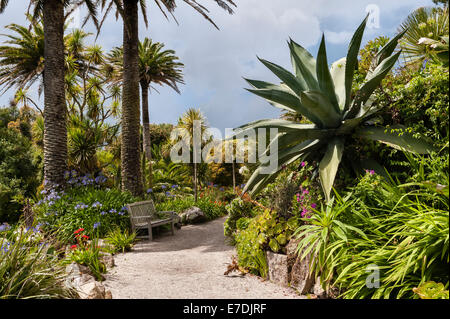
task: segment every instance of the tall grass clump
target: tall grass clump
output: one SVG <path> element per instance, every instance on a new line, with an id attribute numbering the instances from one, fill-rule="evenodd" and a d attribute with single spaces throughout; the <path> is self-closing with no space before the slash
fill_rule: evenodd
<path id="1" fill-rule="evenodd" d="M 64 283 L 66 275 L 64 266 L 58 257 L 55 248 L 48 242 L 42 241 L 42 235 L 37 228 L 29 229 L 19 226 L 13 231 L 6 231 L 0 232 L 0 299 L 17 299 L 40 298 L 44 299 L 63 298 L 78 298 L 78 294 L 74 289 L 66 287 Z"/>

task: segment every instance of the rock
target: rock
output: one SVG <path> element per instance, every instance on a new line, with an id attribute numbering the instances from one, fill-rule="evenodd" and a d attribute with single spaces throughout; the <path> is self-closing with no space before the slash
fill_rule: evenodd
<path id="1" fill-rule="evenodd" d="M 277 254 L 267 250 L 266 254 L 267 258 L 268 270 L 268 274 L 269 280 L 273 282 L 281 285 L 287 287 L 289 283 L 289 276 L 288 268 L 287 255 Z"/>
<path id="2" fill-rule="evenodd" d="M 101 257 L 101 261 L 104 263 L 107 268 L 113 268 L 115 265 L 114 258 L 112 254 L 107 253 L 103 253 Z"/>
<path id="3" fill-rule="evenodd" d="M 313 289 L 315 282 L 314 275 L 310 275 L 310 270 L 309 272 L 311 258 L 311 254 L 308 254 L 305 258 L 301 259 L 298 257 L 303 253 L 297 254 L 296 252 L 298 244 L 300 241 L 300 239 L 292 239 L 286 247 L 288 259 L 289 277 L 289 282 L 290 286 L 298 290 L 300 294 L 305 294 L 309 293 Z"/>
<path id="4" fill-rule="evenodd" d="M 194 206 L 186 210 L 180 214 L 180 216 L 182 224 L 197 223 L 203 222 L 206 221 L 206 217 L 203 211 L 199 208 Z"/>
<path id="5" fill-rule="evenodd" d="M 110 291 L 107 291 L 103 285 L 95 280 L 94 276 L 91 275 L 88 267 L 76 263 L 72 263 L 66 267 L 67 277 L 66 276 L 65 286 L 76 289 L 81 299 L 112 299 L 112 295 Z"/>
<path id="6" fill-rule="evenodd" d="M 173 218 L 175 221 L 175 223 L 174 224 L 177 229 L 181 229 L 182 225 L 182 219 L 179 214 L 175 214 L 174 213 Z"/>
<path id="7" fill-rule="evenodd" d="M 81 298 L 84 299 L 106 299 L 106 290 L 104 286 L 102 284 L 95 281 L 91 281 L 89 282 L 84 284 L 80 286 L 79 293 Z"/>
<path id="8" fill-rule="evenodd" d="M 313 288 L 313 292 L 317 297 L 323 299 L 321 298 L 326 298 L 327 296 L 326 292 L 322 287 L 320 283 L 320 276 L 319 276 L 316 281 Z"/>

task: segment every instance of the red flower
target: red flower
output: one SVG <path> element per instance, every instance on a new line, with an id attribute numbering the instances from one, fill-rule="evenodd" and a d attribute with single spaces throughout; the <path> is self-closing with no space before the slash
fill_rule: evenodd
<path id="1" fill-rule="evenodd" d="M 85 228 L 80 228 L 73 233 L 76 234 L 77 234 L 85 230 L 83 229 Z"/>
<path id="2" fill-rule="evenodd" d="M 73 249 L 77 249 L 77 245 L 73 245 L 72 244 L 71 249 L 75 250 Z"/>
<path id="3" fill-rule="evenodd" d="M 82 238 L 87 239 L 89 239 L 89 236 L 85 235 L 83 235 Z"/>

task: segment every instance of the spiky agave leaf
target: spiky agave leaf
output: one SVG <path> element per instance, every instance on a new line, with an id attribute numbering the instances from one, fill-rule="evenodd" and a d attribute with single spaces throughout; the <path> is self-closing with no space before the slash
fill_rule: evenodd
<path id="1" fill-rule="evenodd" d="M 261 163 L 247 183 L 245 190 L 255 194 L 273 180 L 283 167 L 299 159 L 318 158 L 320 180 L 327 200 L 331 199 L 331 191 L 345 148 L 346 140 L 352 138 L 365 138 L 371 140 L 376 140 L 394 147 L 412 152 L 425 153 L 433 151 L 433 147 L 426 139 L 414 137 L 412 133 L 402 130 L 400 134 L 375 126 L 375 121 L 368 120 L 379 110 L 373 104 L 372 94 L 395 65 L 401 52 L 393 53 L 399 40 L 405 32 L 400 32 L 383 47 L 374 58 L 364 83 L 358 92 L 352 93 L 353 76 L 358 63 L 357 59 L 367 20 L 367 16 L 356 31 L 350 43 L 346 58 L 335 61 L 329 70 L 324 37 L 322 39 L 316 60 L 305 48 L 291 40 L 288 43 L 291 55 L 291 60 L 295 75 L 276 64 L 257 58 L 282 81 L 279 85 L 257 80 L 246 80 L 253 88 L 248 90 L 265 99 L 273 106 L 298 114 L 312 122 L 312 124 L 304 124 L 280 119 L 256 121 L 239 127 L 231 138 L 238 138 L 250 134 L 253 130 L 276 128 L 279 132 L 269 145 L 263 155 L 269 154 L 271 146 L 278 145 L 278 167 L 273 173 L 262 174 L 268 163 Z"/>

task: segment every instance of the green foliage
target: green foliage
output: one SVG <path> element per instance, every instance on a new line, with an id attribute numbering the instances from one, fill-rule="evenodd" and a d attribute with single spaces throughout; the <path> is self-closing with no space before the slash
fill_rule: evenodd
<path id="1" fill-rule="evenodd" d="M 302 225 L 296 233 L 302 239 L 298 248 L 305 254 L 313 251 L 313 259 L 311 271 L 321 278 L 322 284 L 327 287 L 334 286 L 341 289 L 343 298 L 414 298 L 413 289 L 426 281 L 434 281 L 448 283 L 449 242 L 448 187 L 431 181 L 400 184 L 388 181 L 372 172 L 368 172 L 344 199 L 337 195 L 333 206 L 329 205 L 312 216 L 309 223 Z M 380 270 L 380 288 L 367 288 L 366 281 L 368 274 L 366 270 L 374 265 Z M 439 179 L 440 184 L 446 182 Z"/>
<path id="2" fill-rule="evenodd" d="M 284 120 L 261 120 L 239 127 L 234 134 L 238 137 L 260 128 L 277 128 L 279 133 L 270 143 L 278 143 L 278 168 L 271 174 L 262 173 L 271 162 L 262 163 L 253 174 L 246 185 L 245 191 L 250 190 L 252 194 L 258 193 L 286 166 L 299 159 L 308 160 L 317 159 L 319 163 L 318 172 L 325 199 L 329 200 L 334 182 L 347 145 L 358 139 L 379 141 L 395 148 L 423 154 L 434 150 L 432 145 L 403 126 L 397 126 L 389 128 L 379 127 L 373 118 L 380 110 L 379 105 L 374 105 L 372 95 L 397 62 L 400 52 L 393 54 L 399 40 L 405 32 L 400 33 L 384 45 L 373 58 L 363 83 L 356 92 L 352 92 L 360 47 L 367 20 L 367 17 L 356 31 L 349 46 L 347 57 L 333 63 L 329 70 L 324 36 L 316 59 L 302 47 L 291 40 L 289 46 L 295 75 L 281 67 L 265 60 L 259 60 L 282 81 L 280 85 L 254 80 L 247 80 L 252 87 L 249 91 L 263 98 L 276 107 L 301 114 L 313 124 L 306 124 Z M 271 150 L 268 146 L 266 153 Z"/>
<path id="3" fill-rule="evenodd" d="M 107 237 L 105 238 L 105 242 L 111 245 L 112 245 L 114 253 L 121 252 L 123 253 L 131 250 L 133 246 L 136 241 L 136 233 L 129 233 L 128 230 L 123 231 L 119 228 L 116 228 L 108 233 Z"/>
<path id="4" fill-rule="evenodd" d="M 205 213 L 205 217 L 209 220 L 213 220 L 220 217 L 224 216 L 226 213 L 225 207 L 225 203 L 213 200 L 207 197 L 203 197 L 198 199 L 196 204 L 193 195 L 185 196 L 167 198 L 165 201 L 156 204 L 156 211 L 174 211 L 180 213 L 194 206 L 198 207 Z"/>
<path id="5" fill-rule="evenodd" d="M 63 192 L 52 191 L 48 193 L 44 193 L 45 197 L 35 204 L 34 211 L 36 212 L 38 221 L 43 224 L 46 231 L 50 233 L 55 233 L 62 242 L 70 242 L 73 231 L 79 228 L 86 228 L 86 234 L 92 237 L 94 233 L 103 238 L 109 231 L 118 227 L 123 230 L 128 229 L 130 225 L 129 217 L 125 205 L 139 201 L 127 192 L 122 192 L 116 189 L 100 189 L 93 185 L 86 186 L 77 186 L 70 188 Z M 94 179 L 88 177 L 80 179 L 88 182 Z"/>
<path id="6" fill-rule="evenodd" d="M 278 252 L 282 251 L 284 246 L 288 243 L 292 235 L 299 225 L 299 221 L 297 217 L 292 217 L 288 220 L 280 216 L 275 212 L 267 210 L 251 219 L 240 219 L 235 225 L 239 224 L 235 236 L 236 247 L 238 258 L 238 262 L 240 266 L 246 268 L 252 273 L 266 277 L 267 273 L 267 267 L 264 250 L 270 250 L 274 252 Z"/>
<path id="7" fill-rule="evenodd" d="M 21 205 L 20 200 L 27 196 L 33 196 L 36 187 L 39 185 L 38 176 L 40 158 L 32 144 L 31 140 L 23 134 L 21 129 L 30 123 L 21 118 L 21 115 L 15 106 L 7 108 L 0 109 L 0 221 L 16 222 L 20 215 Z"/>
<path id="8" fill-rule="evenodd" d="M 102 281 L 104 279 L 102 274 L 106 273 L 106 268 L 105 264 L 101 260 L 101 249 L 98 243 L 98 238 L 93 238 L 90 243 L 88 241 L 90 237 L 84 234 L 85 231 L 82 227 L 74 232 L 75 239 L 77 243 L 71 247 L 72 251 L 67 255 L 65 263 L 69 263 L 74 262 L 81 265 L 87 266 L 98 281 Z"/>
<path id="9" fill-rule="evenodd" d="M 245 217 L 254 217 L 255 213 L 253 204 L 240 198 L 237 198 L 233 200 L 226 206 L 226 210 L 228 214 L 228 217 L 224 225 L 224 235 L 233 239 L 235 232 L 237 228 L 237 221 Z"/>
<path id="10" fill-rule="evenodd" d="M 27 230 L 21 226 L 10 230 L 8 234 L 4 236 L 5 232 L 0 232 L 0 299 L 49 298 L 78 298 L 77 291 L 65 287 L 64 283 L 66 275 L 64 266 L 58 258 L 56 251 L 52 243 L 42 241 L 43 235 L 36 229 L 31 229 Z"/>
<path id="11" fill-rule="evenodd" d="M 444 285 L 442 283 L 438 283 L 431 281 L 432 282 L 427 282 L 423 283 L 418 287 L 417 288 L 413 288 L 414 293 L 418 295 L 421 299 L 449 299 L 449 291 L 445 289 Z"/>
<path id="12" fill-rule="evenodd" d="M 400 28 L 406 32 L 404 37 L 400 44 L 402 48 L 408 64 L 419 66 L 427 58 L 429 59 L 433 57 L 433 53 L 428 46 L 422 44 L 421 38 L 426 38 L 437 41 L 441 41 L 441 37 L 449 35 L 449 18 L 448 7 L 441 8 L 427 7 L 420 7 L 409 15 L 402 24 Z"/>
<path id="13" fill-rule="evenodd" d="M 400 81 L 392 88 L 391 97 L 390 109 L 398 113 L 398 120 L 410 127 L 418 134 L 432 138 L 440 148 L 448 142 L 449 134 L 449 80 L 448 69 L 436 64 L 428 63 L 426 68 L 419 71 L 415 72 L 409 81 Z"/>

